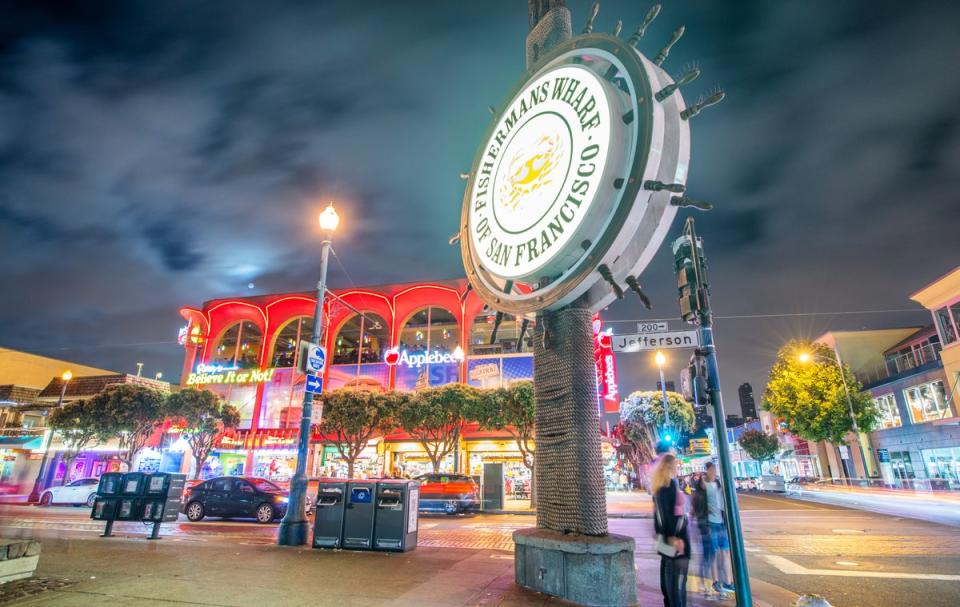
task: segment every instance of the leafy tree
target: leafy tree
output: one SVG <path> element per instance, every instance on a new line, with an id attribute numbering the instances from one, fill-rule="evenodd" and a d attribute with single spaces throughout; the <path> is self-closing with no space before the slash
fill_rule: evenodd
<path id="1" fill-rule="evenodd" d="M 738 441 L 739 445 L 743 448 L 752 459 L 761 462 L 772 459 L 778 452 L 780 448 L 779 441 L 775 435 L 767 434 L 761 431 L 751 429 L 742 433 Z"/>
<path id="2" fill-rule="evenodd" d="M 792 433 L 811 441 L 829 441 L 835 444 L 842 444 L 844 438 L 853 428 L 850 413 L 851 404 L 860 431 L 869 432 L 875 427 L 878 415 L 875 405 L 869 395 L 862 391 L 862 386 L 849 368 L 844 364 L 842 371 L 836 362 L 834 350 L 822 344 L 797 339 L 781 348 L 771 369 L 763 400 L 763 408 L 784 421 Z M 843 382 L 845 378 L 850 396 L 849 405 Z"/>
<path id="3" fill-rule="evenodd" d="M 535 447 L 532 442 L 534 437 L 535 407 L 534 387 L 532 381 L 517 381 L 507 387 L 485 390 L 481 390 L 480 397 L 473 401 L 474 406 L 465 412 L 466 417 L 479 423 L 483 428 L 491 430 L 504 430 L 512 435 L 523 458 L 524 464 L 531 471 L 534 466 Z"/>
<path id="4" fill-rule="evenodd" d="M 323 416 L 319 428 L 323 435 L 335 435 L 335 447 L 348 465 L 348 478 L 353 478 L 355 463 L 371 438 L 376 434 L 389 432 L 394 426 L 394 417 L 407 398 L 407 394 L 396 392 L 377 392 L 352 388 L 342 388 L 323 395 Z"/>
<path id="5" fill-rule="evenodd" d="M 619 456 L 629 462 L 638 476 L 641 468 L 655 458 L 655 444 L 659 434 L 657 429 L 663 426 L 665 420 L 662 391 L 638 391 L 630 394 L 621 405 L 620 422 L 614 427 L 612 434 Z M 676 392 L 667 392 L 670 426 L 677 432 L 689 432 L 695 424 L 695 415 L 692 405 Z"/>
<path id="6" fill-rule="evenodd" d="M 97 411 L 87 400 L 76 400 L 51 410 L 48 423 L 52 430 L 58 433 L 67 449 L 61 455 L 67 470 L 70 471 L 70 465 L 82 451 L 98 442 L 98 434 L 99 424 Z M 62 484 L 66 484 L 69 479 L 69 472 L 63 476 Z"/>
<path id="7" fill-rule="evenodd" d="M 95 409 L 97 439 L 105 442 L 117 437 L 122 453 L 120 458 L 131 469 L 136 456 L 143 448 L 150 437 L 167 417 L 166 396 L 157 390 L 134 384 L 120 384 L 110 387 L 90 399 L 90 406 Z"/>
<path id="8" fill-rule="evenodd" d="M 427 388 L 410 393 L 400 407 L 398 413 L 398 420 L 402 428 L 420 442 L 430 458 L 434 473 L 439 472 L 439 467 L 444 458 L 453 451 L 458 443 L 464 421 L 464 411 L 475 410 L 480 396 L 478 389 L 464 384 L 452 383 L 437 387 Z"/>
<path id="9" fill-rule="evenodd" d="M 213 448 L 215 440 L 225 429 L 238 427 L 240 420 L 240 414 L 236 407 L 222 403 L 218 395 L 209 390 L 199 390 L 192 388 L 187 388 L 168 396 L 166 406 L 169 416 L 177 418 L 184 426 L 183 433 L 190 447 L 196 464 L 194 479 L 199 478 L 203 467 Z"/>

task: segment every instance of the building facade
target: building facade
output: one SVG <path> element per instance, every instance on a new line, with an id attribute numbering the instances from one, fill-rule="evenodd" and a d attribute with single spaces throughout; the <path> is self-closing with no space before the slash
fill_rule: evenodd
<path id="1" fill-rule="evenodd" d="M 758 419 L 755 399 L 752 386 L 748 383 L 743 383 L 738 388 L 738 393 L 741 411 L 741 415 L 744 420 L 749 420 Z"/>
<path id="2" fill-rule="evenodd" d="M 335 290 L 325 299 L 323 336 L 328 358 L 324 378 L 324 391 L 347 387 L 381 390 L 408 390 L 457 382 L 490 388 L 533 377 L 533 320 L 498 314 L 483 304 L 462 279 L 429 283 L 413 283 Z M 297 437 L 306 377 L 298 371 L 299 342 L 310 341 L 316 300 L 310 293 L 286 293 L 254 297 L 211 300 L 198 307 L 183 307 L 180 312 L 188 324 L 179 332 L 185 351 L 181 385 L 211 389 L 241 411 L 240 428 L 224 436 L 203 474 L 251 474 L 284 481 L 295 471 Z M 444 465 L 444 470 L 474 472 L 486 461 L 503 461 L 508 469 L 523 473 L 521 454 L 508 432 L 492 433 L 469 427 L 464 430 L 463 443 Z M 360 473 L 372 476 L 399 471 L 411 474 L 427 471 L 428 454 L 419 443 L 402 434 L 374 438 L 361 458 Z M 313 475 L 336 472 L 343 467 L 332 445 L 315 433 L 307 473 Z M 601 410 L 617 410 L 616 371 L 598 347 L 598 376 Z M 594 328 L 600 334 L 599 319 Z"/>

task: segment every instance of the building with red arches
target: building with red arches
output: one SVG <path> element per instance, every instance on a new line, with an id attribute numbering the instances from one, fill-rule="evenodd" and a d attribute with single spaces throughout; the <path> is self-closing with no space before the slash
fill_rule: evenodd
<path id="1" fill-rule="evenodd" d="M 467 288 L 466 279 L 334 290 L 335 297 L 326 297 L 324 308 L 324 342 L 328 355 L 323 391 L 349 386 L 388 390 L 407 390 L 462 381 L 481 387 L 493 387 L 532 377 L 533 322 L 506 316 L 501 319 Z M 185 353 L 181 384 L 212 389 L 241 411 L 241 426 L 221 440 L 209 474 L 248 473 L 282 480 L 294 469 L 296 441 L 305 379 L 297 370 L 300 340 L 310 340 L 316 301 L 313 293 L 287 293 L 251 297 L 210 300 L 200 308 L 184 307 L 179 311 L 187 322 L 180 335 Z M 422 471 L 426 456 L 408 436 L 385 436 L 369 448 L 369 474 L 379 474 L 400 468 L 411 474 Z M 467 430 L 463 440 L 477 439 L 475 445 L 465 445 L 452 469 L 469 470 L 482 464 L 486 452 L 520 461 L 519 451 L 511 455 L 509 435 Z M 327 473 L 336 463 L 334 447 L 314 448 L 309 474 Z M 597 375 L 603 380 L 614 376 L 603 369 Z M 609 401 L 618 403 L 615 393 Z"/>

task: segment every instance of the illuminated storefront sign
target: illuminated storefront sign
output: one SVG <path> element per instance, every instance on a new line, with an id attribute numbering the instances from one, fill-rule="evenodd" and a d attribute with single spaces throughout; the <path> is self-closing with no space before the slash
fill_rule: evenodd
<path id="1" fill-rule="evenodd" d="M 614 412 L 619 411 L 619 392 L 617 384 L 616 364 L 615 357 L 612 347 L 612 335 L 610 329 L 604 330 L 600 318 L 595 316 L 593 321 L 594 341 L 594 355 L 597 375 L 598 393 L 601 400 L 601 410 L 605 412 Z"/>
<path id="2" fill-rule="evenodd" d="M 389 365 L 396 365 L 401 364 L 411 368 L 419 368 L 425 365 L 458 363 L 464 360 L 464 353 L 461 347 L 457 346 L 453 352 L 428 351 L 412 353 L 394 348 L 386 351 L 384 355 L 384 362 Z"/>
<path id="3" fill-rule="evenodd" d="M 240 369 L 236 366 L 228 367 L 217 365 L 211 365 L 199 364 L 195 373 L 190 373 L 185 385 L 228 384 L 251 384 L 262 383 L 271 381 L 276 370 L 275 368 L 260 369 Z"/>

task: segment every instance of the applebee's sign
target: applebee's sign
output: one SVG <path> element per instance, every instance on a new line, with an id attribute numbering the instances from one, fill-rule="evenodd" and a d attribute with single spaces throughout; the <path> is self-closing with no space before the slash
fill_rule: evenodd
<path id="1" fill-rule="evenodd" d="M 384 355 L 384 362 L 391 366 L 399 364 L 405 365 L 411 368 L 419 368 L 425 365 L 458 363 L 464 361 L 464 352 L 458 345 L 452 353 L 447 352 L 431 351 L 412 353 L 395 348 L 386 351 Z"/>

